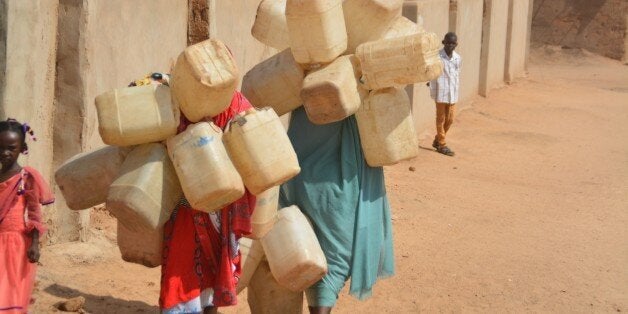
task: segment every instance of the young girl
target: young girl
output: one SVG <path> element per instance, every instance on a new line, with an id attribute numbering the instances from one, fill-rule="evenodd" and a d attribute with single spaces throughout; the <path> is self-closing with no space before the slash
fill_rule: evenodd
<path id="1" fill-rule="evenodd" d="M 28 125 L 10 119 L 6 121 L 0 121 L 0 198 L 0 313 L 26 313 L 29 304 L 35 276 L 36 264 L 40 258 L 39 245 L 39 237 L 45 230 L 41 220 L 41 206 L 53 203 L 54 199 L 47 185 L 40 174 L 35 169 L 20 166 L 17 161 L 20 154 L 26 154 L 28 150 L 25 140 L 27 134 L 34 136 Z"/>

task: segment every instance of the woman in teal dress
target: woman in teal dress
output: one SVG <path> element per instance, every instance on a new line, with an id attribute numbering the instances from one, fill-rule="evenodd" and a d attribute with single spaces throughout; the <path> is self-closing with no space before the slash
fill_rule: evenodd
<path id="1" fill-rule="evenodd" d="M 351 116 L 341 121 L 323 125 L 314 125 L 308 120 L 305 110 L 301 107 L 293 112 L 288 134 L 295 149 L 302 170 L 299 175 L 283 185 L 281 189 L 280 202 L 282 206 L 297 205 L 310 220 L 327 260 L 328 272 L 324 278 L 305 291 L 311 313 L 330 313 L 346 281 L 351 279 L 350 294 L 360 299 L 368 298 L 377 279 L 392 276 L 394 272 L 394 265 L 391 216 L 385 189 L 383 167 L 374 168 L 367 165 L 362 152 L 355 117 Z"/>

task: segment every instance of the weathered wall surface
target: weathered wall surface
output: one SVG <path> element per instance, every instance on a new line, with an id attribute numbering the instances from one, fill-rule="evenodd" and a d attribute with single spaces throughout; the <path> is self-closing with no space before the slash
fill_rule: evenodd
<path id="1" fill-rule="evenodd" d="M 529 38 L 529 32 L 530 0 L 510 0 L 509 16 L 507 32 L 507 41 L 505 65 L 505 74 L 504 78 L 506 82 L 512 82 L 517 78 L 525 75 L 527 45 Z"/>
<path id="2" fill-rule="evenodd" d="M 57 68 L 58 76 L 55 95 L 55 126 L 54 131 L 55 147 L 53 163 L 55 168 L 76 153 L 94 149 L 102 145 L 99 134 L 94 99 L 98 95 L 110 89 L 124 87 L 131 81 L 153 71 L 161 71 L 168 72 L 174 60 L 187 45 L 188 9 L 187 1 L 157 0 L 145 1 L 107 0 L 61 0 L 59 18 L 59 46 L 57 58 Z M 79 232 L 88 220 L 88 211 L 82 211 L 80 215 L 69 210 L 62 201 L 56 207 L 59 213 L 57 219 L 60 229 L 59 240 L 76 240 L 79 236 Z"/>
<path id="3" fill-rule="evenodd" d="M 403 15 L 412 21 L 416 22 L 422 18 L 424 29 L 428 32 L 436 33 L 439 37 L 443 37 L 449 30 L 449 0 L 416 0 L 412 1 L 404 1 Z M 420 133 L 434 126 L 435 115 L 435 106 L 430 94 L 429 89 L 425 83 L 409 85 L 406 89 L 411 97 L 413 117 L 416 129 Z"/>
<path id="4" fill-rule="evenodd" d="M 460 81 L 460 100 L 464 101 L 474 97 L 479 93 L 480 62 L 482 39 L 483 0 L 459 0 L 450 2 L 450 30 L 455 32 L 458 36 L 458 46 L 456 49 L 462 58 L 462 65 Z"/>
<path id="5" fill-rule="evenodd" d="M 549 1 L 535 0 L 534 7 L 532 29 L 532 39 L 533 43 L 558 45 L 585 49 L 616 59 L 621 60 L 626 54 L 628 47 L 625 43 L 627 39 L 628 9 L 628 0 L 553 0 Z"/>
<path id="6" fill-rule="evenodd" d="M 52 0 L 31 1 L 15 0 L 1 0 L 0 5 L 0 119 L 4 120 L 9 117 L 28 122 L 32 126 L 36 133 L 38 141 L 29 143 L 30 153 L 21 160 L 22 164 L 27 164 L 37 169 L 50 181 L 53 166 L 49 162 L 52 158 L 52 127 L 53 103 L 57 17 L 58 1 Z M 48 221 L 54 218 L 54 209 L 50 209 L 45 212 Z"/>
<path id="7" fill-rule="evenodd" d="M 209 14 L 210 16 L 209 4 L 207 0 L 188 0 L 188 45 L 200 42 L 209 38 Z"/>
<path id="8" fill-rule="evenodd" d="M 212 36 L 224 42 L 231 50 L 235 57 L 242 76 L 255 65 L 271 56 L 278 51 L 261 43 L 251 36 L 251 29 L 254 22 L 257 10 L 260 0 L 233 0 L 227 1 L 209 0 L 215 7 L 215 20 L 210 24 L 213 29 L 210 32 Z"/>
<path id="9" fill-rule="evenodd" d="M 505 66 L 509 2 L 508 0 L 484 0 L 484 13 L 483 24 L 482 47 L 480 67 L 480 79 L 479 94 L 486 97 L 490 89 L 499 87 L 503 85 Z"/>

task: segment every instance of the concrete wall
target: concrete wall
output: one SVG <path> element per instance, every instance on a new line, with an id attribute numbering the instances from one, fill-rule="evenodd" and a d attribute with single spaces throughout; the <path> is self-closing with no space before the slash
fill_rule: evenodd
<path id="1" fill-rule="evenodd" d="M 484 13 L 483 24 L 482 47 L 480 67 L 480 80 L 479 91 L 481 96 L 487 96 L 490 89 L 496 88 L 503 85 L 506 56 L 506 47 L 509 5 L 509 0 L 484 0 Z"/>
<path id="2" fill-rule="evenodd" d="M 174 59 L 186 47 L 187 41 L 188 11 L 187 1 L 154 0 L 148 1 L 104 0 L 61 0 L 59 14 L 59 43 L 57 59 L 57 67 L 58 77 L 55 94 L 55 118 L 54 138 L 55 146 L 53 164 L 55 168 L 76 153 L 92 150 L 102 145 L 99 135 L 94 100 L 96 96 L 108 90 L 127 86 L 129 82 L 153 71 L 169 71 Z M 76 240 L 88 220 L 88 211 L 82 211 L 80 215 L 68 209 L 62 201 L 57 204 L 58 215 L 57 220 L 60 230 L 57 240 Z"/>
<path id="3" fill-rule="evenodd" d="M 449 30 L 449 0 L 416 0 L 412 1 L 405 1 L 403 8 L 403 15 L 416 23 L 421 17 L 423 20 L 423 25 L 426 31 L 436 33 L 439 37 L 443 37 Z M 434 102 L 430 96 L 429 89 L 424 82 L 419 84 L 411 85 L 406 88 L 411 97 L 413 117 L 417 132 L 421 133 L 426 130 L 433 129 L 435 116 L 435 107 Z"/>
<path id="4" fill-rule="evenodd" d="M 27 1 L 21 0 L 1 0 L 0 5 L 0 119 L 4 120 L 9 117 L 27 122 L 32 126 L 36 133 L 38 141 L 29 143 L 30 152 L 28 156 L 23 156 L 21 162 L 37 169 L 50 181 L 53 166 L 49 162 L 52 158 L 52 137 L 53 127 L 52 123 L 53 107 L 57 18 L 58 1 L 52 0 Z M 54 209 L 46 209 L 45 217 L 49 222 L 54 216 Z"/>
<path id="5" fill-rule="evenodd" d="M 526 59 L 526 55 L 528 47 L 529 37 L 529 28 L 530 4 L 531 0 L 510 0 L 509 9 L 509 15 L 507 33 L 507 41 L 505 65 L 505 70 L 504 81 L 511 82 L 517 78 L 525 75 Z"/>
<path id="6" fill-rule="evenodd" d="M 539 44 L 547 44 L 586 49 L 621 61 L 628 51 L 628 44 L 624 44 L 628 39 L 627 33 L 628 25 L 628 0 L 554 0 L 548 1 L 536 0 L 534 4 L 532 31 L 532 42 Z"/>
<path id="7" fill-rule="evenodd" d="M 462 59 L 460 99 L 463 102 L 477 96 L 479 91 L 480 66 L 482 39 L 483 0 L 458 0 L 450 2 L 450 30 L 456 32 L 458 36 L 458 43 L 457 52 L 461 55 Z"/>

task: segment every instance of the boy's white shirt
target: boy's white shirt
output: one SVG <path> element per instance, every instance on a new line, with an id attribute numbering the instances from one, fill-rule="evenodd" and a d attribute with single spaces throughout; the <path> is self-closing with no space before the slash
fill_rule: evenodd
<path id="1" fill-rule="evenodd" d="M 443 103 L 453 104 L 458 103 L 459 95 L 461 60 L 461 56 L 453 50 L 451 59 L 447 55 L 444 49 L 440 49 L 439 55 L 443 64 L 443 72 L 437 79 L 430 81 L 430 88 L 431 96 L 436 102 Z"/>

